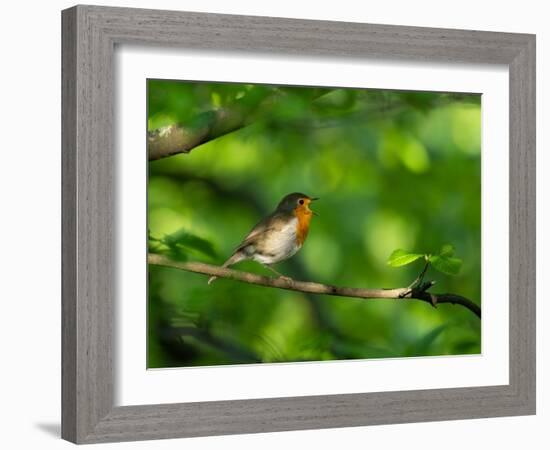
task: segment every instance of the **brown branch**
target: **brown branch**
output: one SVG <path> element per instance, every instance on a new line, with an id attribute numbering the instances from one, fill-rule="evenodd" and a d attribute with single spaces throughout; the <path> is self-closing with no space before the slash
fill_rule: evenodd
<path id="1" fill-rule="evenodd" d="M 188 153 L 196 147 L 202 144 L 244 127 L 255 121 L 264 109 L 269 110 L 273 104 L 277 102 L 279 98 L 284 97 L 285 93 L 279 89 L 271 90 L 262 88 L 250 90 L 244 97 L 237 100 L 228 108 L 219 108 L 200 113 L 187 124 L 172 124 L 147 133 L 147 148 L 149 161 L 156 160 L 181 153 Z"/>
<path id="2" fill-rule="evenodd" d="M 395 300 L 412 299 L 423 301 L 435 306 L 444 303 L 458 304 L 466 308 L 481 318 L 481 308 L 470 300 L 455 294 L 433 294 L 421 289 L 416 288 L 412 290 L 406 287 L 390 289 L 376 289 L 345 287 L 341 287 L 313 282 L 293 280 L 286 278 L 275 278 L 198 262 L 183 262 L 175 261 L 163 255 L 155 254 L 148 254 L 148 263 L 153 265 L 164 266 L 221 278 L 225 278 L 256 285 L 302 292 L 307 293 L 367 299 L 391 299 Z"/>
<path id="3" fill-rule="evenodd" d="M 180 153 L 188 153 L 194 148 L 201 144 L 243 127 L 245 123 L 246 111 L 240 108 L 235 108 L 231 110 L 222 109 L 204 112 L 198 115 L 190 124 L 185 126 L 176 124 L 169 125 L 147 133 L 147 140 L 148 156 L 150 161 L 159 159 Z"/>
<path id="4" fill-rule="evenodd" d="M 152 161 L 182 153 L 189 153 L 200 145 L 234 131 L 241 129 L 250 124 L 257 118 L 253 113 L 267 104 L 276 102 L 278 96 L 273 93 L 273 97 L 268 97 L 260 104 L 252 106 L 235 105 L 228 109 L 220 109 L 203 112 L 193 119 L 190 123 L 185 125 L 173 124 L 165 126 L 147 133 L 148 160 Z M 283 124 L 289 128 L 311 129 L 333 127 L 361 123 L 374 112 L 387 113 L 386 109 L 375 108 L 373 109 L 350 113 L 334 118 L 298 120 L 287 121 L 271 117 L 272 122 L 279 125 Z"/>
<path id="5" fill-rule="evenodd" d="M 279 89 L 272 90 L 261 88 L 250 90 L 247 94 L 233 103 L 230 108 L 219 108 L 200 113 L 187 124 L 172 124 L 147 133 L 148 160 L 152 161 L 181 153 L 188 153 L 197 146 L 236 130 L 243 128 L 256 118 L 257 113 L 264 108 L 268 108 L 280 97 L 284 95 Z"/>

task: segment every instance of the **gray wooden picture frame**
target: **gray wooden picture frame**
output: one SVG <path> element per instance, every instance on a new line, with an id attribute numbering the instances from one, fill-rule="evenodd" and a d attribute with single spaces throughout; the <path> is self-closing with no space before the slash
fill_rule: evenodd
<path id="1" fill-rule="evenodd" d="M 62 11 L 62 335 L 62 438 L 78 443 L 88 443 L 338 427 L 535 414 L 535 35 L 349 23 L 88 6 L 78 6 Z M 113 406 L 113 346 L 115 265 L 113 260 L 115 195 L 114 190 L 114 79 L 113 56 L 116 44 L 142 44 L 171 47 L 331 57 L 403 59 L 417 61 L 505 64 L 509 67 L 510 103 L 510 175 L 509 384 L 496 386 L 225 401 L 127 406 Z"/>

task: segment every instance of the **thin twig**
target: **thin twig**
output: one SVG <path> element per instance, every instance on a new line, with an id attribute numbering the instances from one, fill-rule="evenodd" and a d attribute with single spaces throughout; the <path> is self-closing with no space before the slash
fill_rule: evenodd
<path id="1" fill-rule="evenodd" d="M 430 263 L 429 261 L 426 261 L 425 265 L 422 271 L 414 281 L 410 284 L 408 288 L 411 289 L 412 289 L 417 286 L 422 282 L 425 275 L 429 267 Z"/>
<path id="2" fill-rule="evenodd" d="M 447 303 L 462 305 L 481 318 L 481 308 L 470 300 L 455 294 L 432 294 L 423 290 L 415 289 L 411 291 L 408 287 L 389 289 L 377 289 L 342 287 L 306 281 L 300 281 L 287 278 L 275 278 L 198 262 L 185 262 L 175 261 L 163 255 L 157 254 L 148 254 L 148 264 L 169 267 L 210 276 L 235 280 L 246 283 L 281 289 L 317 294 L 366 299 L 391 299 L 395 300 L 406 299 L 413 299 L 423 301 L 433 305 Z"/>

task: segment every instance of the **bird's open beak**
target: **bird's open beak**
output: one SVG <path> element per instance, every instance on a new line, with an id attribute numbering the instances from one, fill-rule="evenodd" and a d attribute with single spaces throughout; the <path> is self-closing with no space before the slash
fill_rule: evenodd
<path id="1" fill-rule="evenodd" d="M 312 202 L 320 199 L 316 197 L 314 198 L 310 198 L 310 202 Z M 310 209 L 313 214 L 313 215 L 318 216 L 320 215 L 316 212 Z"/>

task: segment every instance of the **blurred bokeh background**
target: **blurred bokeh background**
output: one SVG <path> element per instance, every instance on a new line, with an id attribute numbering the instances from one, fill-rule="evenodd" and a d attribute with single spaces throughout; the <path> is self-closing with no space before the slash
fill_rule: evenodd
<path id="1" fill-rule="evenodd" d="M 357 287 L 401 287 L 409 285 L 424 267 L 421 261 L 397 269 L 386 264 L 389 254 L 397 248 L 420 252 L 435 252 L 444 244 L 451 243 L 464 263 L 460 275 L 452 276 L 429 270 L 426 278 L 438 281 L 432 292 L 454 292 L 481 304 L 481 107 L 479 95 L 357 89 L 294 87 L 148 80 L 148 131 L 172 124 L 194 124 L 210 112 L 223 110 L 240 114 L 245 124 L 186 153 L 149 162 L 148 211 L 149 251 L 166 254 L 175 259 L 222 264 L 254 224 L 273 210 L 284 194 L 297 191 L 321 198 L 313 207 L 321 216 L 313 218 L 308 239 L 298 255 L 276 266 L 279 271 L 294 278 Z M 262 287 L 221 279 L 208 286 L 206 276 L 158 266 L 149 266 L 148 331 L 148 368 L 204 365 L 467 354 L 481 352 L 481 321 L 468 309 L 446 304 L 434 308 L 425 302 L 402 300 L 367 300 L 311 295 Z M 269 275 L 269 271 L 253 262 L 242 262 L 234 268 Z"/>

